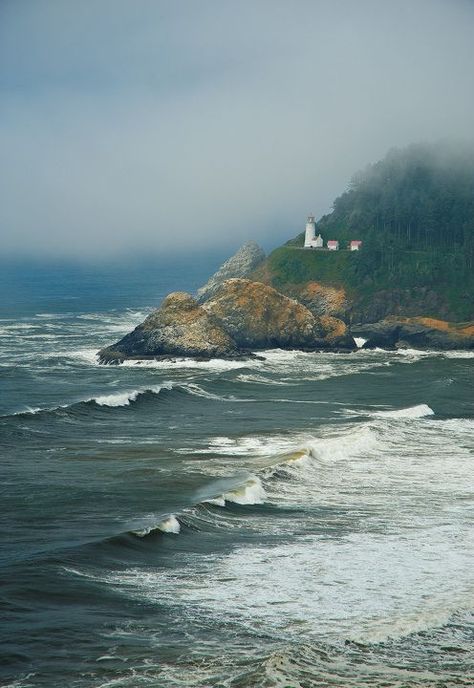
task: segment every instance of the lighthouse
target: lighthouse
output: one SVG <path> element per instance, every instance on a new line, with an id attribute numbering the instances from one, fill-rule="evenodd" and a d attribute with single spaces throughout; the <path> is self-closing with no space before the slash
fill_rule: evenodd
<path id="1" fill-rule="evenodd" d="M 304 248 L 315 248 L 319 249 L 323 248 L 323 240 L 321 235 L 315 236 L 315 223 L 314 216 L 309 216 L 307 220 L 305 233 L 305 237 Z"/>
<path id="2" fill-rule="evenodd" d="M 310 215 L 307 219 L 305 234 L 305 240 L 304 247 L 309 248 L 313 247 L 313 243 L 315 239 L 315 221 L 314 216 Z"/>

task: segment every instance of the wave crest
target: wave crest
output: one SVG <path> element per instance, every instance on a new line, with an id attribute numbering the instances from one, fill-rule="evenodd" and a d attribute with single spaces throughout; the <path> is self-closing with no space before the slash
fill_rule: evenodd
<path id="1" fill-rule="evenodd" d="M 433 409 L 426 404 L 420 404 L 414 406 L 396 410 L 378 411 L 371 413 L 371 417 L 390 418 L 420 418 L 432 415 L 434 415 Z"/>

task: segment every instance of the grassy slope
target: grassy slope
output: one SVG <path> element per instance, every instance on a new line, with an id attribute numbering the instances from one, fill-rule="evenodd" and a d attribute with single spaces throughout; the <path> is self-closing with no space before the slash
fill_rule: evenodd
<path id="1" fill-rule="evenodd" d="M 394 249 L 385 256 L 385 264 L 377 265 L 370 247 L 364 248 L 359 252 L 340 251 L 336 252 L 321 252 L 294 248 L 295 243 L 301 244 L 299 237 L 292 242 L 273 251 L 268 258 L 266 267 L 272 286 L 286 292 L 288 285 L 301 285 L 310 281 L 332 286 L 343 287 L 351 299 L 355 299 L 362 304 L 368 304 L 376 293 L 404 290 L 415 295 L 420 288 L 425 288 L 437 295 L 440 302 L 444 302 L 443 311 L 435 304 L 429 310 L 417 314 L 432 317 L 446 317 L 447 312 L 451 320 L 466 321 L 474 318 L 474 310 L 472 296 L 472 280 L 467 279 L 464 271 L 460 269 L 460 254 L 418 250 Z"/>

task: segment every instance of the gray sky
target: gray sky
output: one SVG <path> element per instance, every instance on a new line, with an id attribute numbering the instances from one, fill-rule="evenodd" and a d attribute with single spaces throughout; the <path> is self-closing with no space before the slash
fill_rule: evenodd
<path id="1" fill-rule="evenodd" d="M 45 256 L 104 257 L 133 252 L 163 252 L 212 246 L 234 248 L 249 237 L 273 247 L 302 230 L 307 212 L 324 214 L 358 168 L 383 156 L 388 148 L 422 140 L 473 136 L 474 108 L 474 2 L 465 0 L 178 0 L 0 0 L 0 229 L 2 253 Z"/>

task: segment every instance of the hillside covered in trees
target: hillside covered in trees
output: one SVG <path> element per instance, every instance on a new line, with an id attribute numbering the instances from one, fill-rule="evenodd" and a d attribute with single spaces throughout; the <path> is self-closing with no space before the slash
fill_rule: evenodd
<path id="1" fill-rule="evenodd" d="M 363 249 L 357 253 L 342 252 L 334 253 L 295 249 L 303 245 L 304 235 L 300 235 L 272 253 L 266 264 L 267 278 L 276 286 L 291 292 L 294 285 L 312 281 L 345 288 L 351 303 L 351 319 L 362 320 L 373 319 L 394 313 L 466 320 L 474 318 L 474 146 L 444 144 L 414 144 L 405 149 L 394 149 L 382 160 L 355 174 L 347 190 L 335 200 L 332 212 L 319 220 L 315 229 L 326 239 L 339 239 L 342 247 L 351 239 L 362 239 Z"/>

